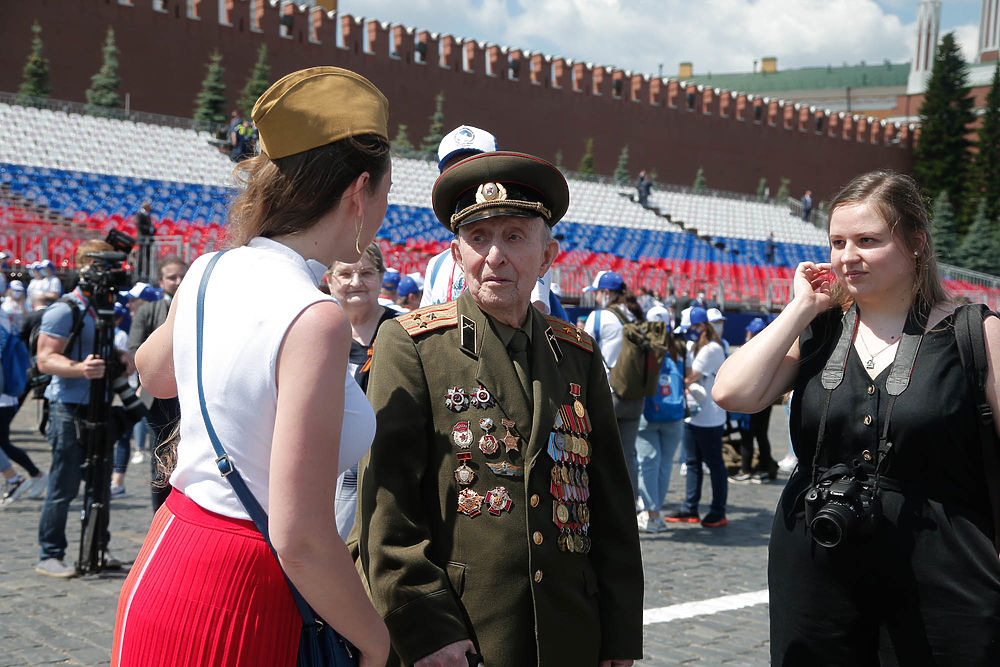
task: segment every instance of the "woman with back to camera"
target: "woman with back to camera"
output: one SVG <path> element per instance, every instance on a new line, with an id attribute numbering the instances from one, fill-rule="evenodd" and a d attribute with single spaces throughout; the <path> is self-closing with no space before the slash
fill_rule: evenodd
<path id="1" fill-rule="evenodd" d="M 374 431 L 374 413 L 347 368 L 352 326 L 341 308 L 316 285 L 333 261 L 356 262 L 373 238 L 385 214 L 391 178 L 385 98 L 369 81 L 354 73 L 334 67 L 317 67 L 293 73 L 276 82 L 257 102 L 252 115 L 259 129 L 262 153 L 237 167 L 247 186 L 232 205 L 227 233 L 232 250 L 220 258 L 205 288 L 203 373 L 208 414 L 236 469 L 266 513 L 276 560 L 216 462 L 198 401 L 195 331 L 199 285 L 212 254 L 197 259 L 172 302 L 167 320 L 136 353 L 143 387 L 158 397 L 179 396 L 182 414 L 176 466 L 169 478 L 174 491 L 155 516 L 145 542 L 120 594 L 112 657 L 112 665 L 295 665 L 302 621 L 285 578 L 285 574 L 319 616 L 360 649 L 362 665 L 383 665 L 388 653 L 388 632 L 366 595 L 347 550 L 335 529 L 334 492 L 336 476 L 356 463 L 370 445 Z"/>
<path id="2" fill-rule="evenodd" d="M 927 214 L 915 182 L 905 175 L 876 171 L 855 178 L 834 198 L 829 223 L 830 263 L 801 262 L 795 271 L 793 299 L 776 320 L 726 361 L 715 385 L 716 400 L 730 410 L 755 412 L 794 387 L 790 429 L 800 464 L 784 489 L 773 525 L 769 551 L 769 575 L 772 663 L 777 665 L 822 664 L 923 664 L 1000 665 L 1000 563 L 993 545 L 994 532 L 977 422 L 976 400 L 958 352 L 954 329 L 955 307 L 944 290 L 937 270 Z M 996 360 L 1000 351 L 1000 320 L 992 316 L 983 321 L 989 372 L 986 394 L 995 418 L 998 414 Z M 837 500 L 825 490 L 833 483 L 855 500 Z"/>
<path id="3" fill-rule="evenodd" d="M 385 270 L 383 255 L 377 243 L 371 243 L 357 262 L 352 263 L 335 261 L 325 275 L 331 294 L 343 308 L 351 325 L 352 338 L 350 346 L 348 369 L 363 392 L 367 390 L 368 376 L 371 364 L 371 352 L 378 328 L 385 320 L 393 318 L 398 314 L 397 310 L 380 304 L 378 299 Z M 341 474 L 337 481 L 336 506 L 338 534 L 346 541 L 355 520 L 357 491 L 357 463 Z"/>
<path id="4" fill-rule="evenodd" d="M 608 371 L 615 366 L 621 351 L 623 340 L 623 331 L 625 323 L 645 321 L 644 314 L 635 296 L 626 286 L 623 279 L 616 273 L 607 271 L 600 274 L 585 291 L 596 291 L 595 301 L 596 309 L 589 314 L 583 329 L 596 340 Z M 638 466 L 636 450 L 636 440 L 644 405 L 644 398 L 630 399 L 622 398 L 612 389 L 613 404 L 634 498 L 638 499 Z"/>

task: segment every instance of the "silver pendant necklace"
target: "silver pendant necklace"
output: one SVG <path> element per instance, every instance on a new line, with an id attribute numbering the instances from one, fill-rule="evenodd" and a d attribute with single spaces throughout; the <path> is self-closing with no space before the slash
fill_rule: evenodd
<path id="1" fill-rule="evenodd" d="M 898 337 L 893 336 L 891 341 L 877 352 L 873 354 L 870 351 L 864 339 L 864 337 L 859 331 L 857 336 L 864 348 L 869 358 L 864 364 L 866 369 L 870 370 L 874 369 L 875 365 L 874 359 L 888 349 L 893 345 L 898 342 Z"/>

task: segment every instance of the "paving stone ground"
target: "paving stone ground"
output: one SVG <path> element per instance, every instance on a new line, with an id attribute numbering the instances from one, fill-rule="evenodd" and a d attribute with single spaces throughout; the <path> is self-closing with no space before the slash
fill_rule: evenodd
<path id="1" fill-rule="evenodd" d="M 0 551 L 0 667 L 49 664 L 109 665 L 116 602 L 125 574 L 117 573 L 63 580 L 40 576 L 33 571 L 38 558 L 37 525 L 42 499 L 22 499 L 0 511 L 3 547 Z M 766 589 L 766 549 L 773 511 L 787 474 L 781 473 L 777 482 L 761 485 L 729 485 L 728 527 L 708 530 L 697 525 L 672 525 L 668 533 L 641 535 L 645 580 L 644 610 Z M 644 626 L 644 665 L 699 664 L 763 665 L 768 663 L 768 627 L 767 604 Z M 112 554 L 128 564 L 136 557 L 151 518 L 148 488 L 148 463 L 128 466 L 126 496 L 113 501 L 110 520 Z M 37 432 L 37 404 L 28 402 L 12 424 L 12 440 L 27 451 L 38 467 L 47 471 L 50 460 L 48 444 Z M 778 460 L 787 452 L 787 431 L 783 409 L 775 407 L 771 424 L 771 443 Z M 68 525 L 69 559 L 75 560 L 79 542 L 79 501 L 71 505 Z M 684 479 L 675 465 L 666 509 L 675 507 L 683 497 Z M 706 475 L 704 503 L 711 495 Z"/>

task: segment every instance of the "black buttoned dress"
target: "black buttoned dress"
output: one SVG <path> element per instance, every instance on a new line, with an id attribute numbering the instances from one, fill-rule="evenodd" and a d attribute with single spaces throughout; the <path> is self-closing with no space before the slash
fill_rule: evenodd
<path id="1" fill-rule="evenodd" d="M 840 310 L 819 315 L 801 335 L 801 364 L 791 409 L 790 432 L 800 463 L 783 492 L 775 517 L 769 549 L 769 575 L 772 665 L 842 664 L 846 665 L 915 664 L 1000 665 L 1000 561 L 993 545 L 993 524 L 977 428 L 974 396 L 961 363 L 950 316 L 923 337 L 909 385 L 897 399 L 890 418 L 889 440 L 895 444 L 884 473 L 888 479 L 880 494 L 884 516 L 873 536 L 827 548 L 814 544 L 804 518 L 804 492 L 809 488 L 820 420 L 826 395 L 819 376 L 841 334 Z M 889 398 L 885 390 L 888 368 L 872 380 L 857 353 L 851 349 L 842 383 L 833 391 L 819 464 L 822 469 L 877 450 Z"/>

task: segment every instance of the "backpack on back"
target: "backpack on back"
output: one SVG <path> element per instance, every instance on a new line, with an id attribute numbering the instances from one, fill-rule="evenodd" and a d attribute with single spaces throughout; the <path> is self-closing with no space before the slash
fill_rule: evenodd
<path id="1" fill-rule="evenodd" d="M 30 331 L 27 347 L 29 355 L 29 366 L 27 374 L 27 381 L 29 386 L 34 392 L 35 398 L 42 398 L 46 387 L 51 383 L 51 375 L 42 373 L 37 366 L 37 351 L 38 339 L 41 332 L 41 326 L 42 318 L 38 318 Z M 73 319 L 72 327 L 62 351 L 63 355 L 68 352 L 79 334 L 83 323 L 83 315 L 75 300 L 68 296 L 64 296 L 56 302 L 66 303 L 70 308 Z"/>
<path id="2" fill-rule="evenodd" d="M 685 390 L 683 375 L 683 364 L 667 356 L 664 361 L 659 373 L 657 387 L 653 395 L 646 398 L 643 415 L 648 422 L 670 422 L 684 419 L 686 411 Z"/>
<path id="3" fill-rule="evenodd" d="M 2 371 L 0 375 L 0 392 L 11 396 L 20 397 L 27 387 L 27 379 L 30 362 L 28 348 L 17 333 L 0 326 L 0 367 Z"/>
<path id="4" fill-rule="evenodd" d="M 610 371 L 609 378 L 610 385 L 617 395 L 624 399 L 634 399 L 652 396 L 658 391 L 660 370 L 667 355 L 669 333 L 664 322 L 631 322 L 616 308 L 611 307 L 599 312 L 611 312 L 623 325 L 621 349 L 617 361 Z M 599 344 L 600 316 L 598 314 L 596 330 Z"/>

